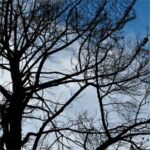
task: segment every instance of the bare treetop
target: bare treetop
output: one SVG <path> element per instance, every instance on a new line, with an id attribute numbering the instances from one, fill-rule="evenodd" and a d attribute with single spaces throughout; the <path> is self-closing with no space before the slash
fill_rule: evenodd
<path id="1" fill-rule="evenodd" d="M 138 40 L 127 43 L 123 30 L 125 24 L 136 17 L 133 7 L 134 7 L 136 0 L 69 0 L 0 0 L 0 72 L 4 72 L 8 77 L 4 79 L 10 83 L 8 84 L 4 83 L 0 85 L 0 109 L 1 121 L 0 123 L 2 132 L 0 142 L 1 149 L 8 150 L 12 149 L 19 150 L 22 148 L 35 150 L 42 149 L 46 150 L 57 149 L 65 150 L 70 149 L 99 150 L 103 150 L 109 147 L 117 149 L 124 147 L 127 149 L 148 149 L 147 142 L 143 137 L 149 135 L 149 115 L 143 115 L 149 105 L 150 67 L 149 46 L 147 46 L 149 38 L 148 34 L 144 37 Z M 92 102 L 98 104 L 97 116 L 87 115 L 91 113 L 86 110 L 70 117 L 70 112 L 75 109 L 69 107 L 78 99 L 82 99 L 82 95 L 87 88 L 87 92 L 90 86 L 97 92 Z M 63 90 L 63 96 L 61 96 L 61 87 Z M 88 103 L 84 98 L 85 104 Z M 65 67 L 65 61 L 67 62 Z"/>

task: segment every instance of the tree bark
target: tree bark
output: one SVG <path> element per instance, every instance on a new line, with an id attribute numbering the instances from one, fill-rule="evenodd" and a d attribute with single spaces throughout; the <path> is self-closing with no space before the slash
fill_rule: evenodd
<path id="1" fill-rule="evenodd" d="M 23 106 L 24 94 L 24 90 L 22 82 L 22 80 L 19 68 L 19 58 L 18 60 L 17 57 L 15 58 L 18 63 L 13 63 L 16 61 L 12 61 L 11 66 L 11 73 L 13 85 L 13 93 L 11 101 L 10 99 L 10 104 L 8 112 L 8 133 L 6 139 L 6 146 L 7 150 L 21 150 L 21 146 L 22 136 L 21 132 L 22 128 L 22 122 Z"/>
<path id="2" fill-rule="evenodd" d="M 21 119 L 22 117 L 20 104 L 19 106 L 18 103 L 13 102 L 13 103 L 10 107 L 9 117 L 8 130 L 8 134 L 6 138 L 6 144 L 7 150 L 21 150 L 21 121 L 22 121 Z"/>

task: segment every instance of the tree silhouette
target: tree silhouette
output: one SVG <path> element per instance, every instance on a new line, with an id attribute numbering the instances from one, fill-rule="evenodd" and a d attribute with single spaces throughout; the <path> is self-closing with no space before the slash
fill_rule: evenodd
<path id="1" fill-rule="evenodd" d="M 79 148 L 87 150 L 103 150 L 113 145 L 117 150 L 121 147 L 143 149 L 148 141 L 145 142 L 142 137 L 150 134 L 149 129 L 150 120 L 148 115 L 143 115 L 145 106 L 148 106 L 149 98 L 149 82 L 150 80 L 149 61 L 148 38 L 147 34 L 143 39 L 128 43 L 121 32 L 126 23 L 136 17 L 133 8 L 136 0 L 113 0 L 109 1 L 105 0 L 42 0 L 0 0 L 0 70 L 4 75 L 3 83 L 0 84 L 1 101 L 0 99 L 1 131 L 0 148 L 9 150 L 13 149 L 18 150 L 22 148 L 27 149 L 64 149 Z M 87 112 L 83 112 L 75 117 L 65 113 L 68 108 L 89 87 L 93 87 L 97 94 L 97 101 L 99 105 L 98 116 L 92 116 Z M 62 61 L 70 62 L 65 70 Z M 61 88 L 64 89 L 66 97 L 60 95 Z M 32 126 L 30 129 L 28 125 Z"/>

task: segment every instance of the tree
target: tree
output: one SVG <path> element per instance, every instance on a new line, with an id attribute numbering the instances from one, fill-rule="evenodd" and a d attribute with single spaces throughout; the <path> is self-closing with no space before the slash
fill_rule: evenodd
<path id="1" fill-rule="evenodd" d="M 1 124 L 2 136 L 0 142 L 0 147 L 7 150 L 14 149 L 19 150 L 23 147 L 25 149 L 69 149 L 75 145 L 83 149 L 93 149 L 102 150 L 112 146 L 120 147 L 125 145 L 129 148 L 130 147 L 138 149 L 142 149 L 145 142 L 141 136 L 145 136 L 150 134 L 149 129 L 150 120 L 148 115 L 142 115 L 144 107 L 148 106 L 150 73 L 149 68 L 149 52 L 147 44 L 148 40 L 148 35 L 134 43 L 127 44 L 123 34 L 121 32 L 126 23 L 136 17 L 133 8 L 136 0 L 114 0 L 110 1 L 104 0 L 96 0 L 92 1 L 88 0 L 29 0 L 0 0 L 0 62 L 0 71 L 7 75 L 5 79 L 8 82 L 4 82 L 0 86 L 1 99 L 0 104 Z M 98 117 L 88 116 L 85 112 L 75 118 L 64 114 L 70 105 L 89 87 L 93 87 L 97 93 L 97 101 L 99 105 Z M 67 69 L 62 68 L 63 64 L 56 62 L 65 58 L 69 58 L 72 67 Z M 59 95 L 61 88 L 67 91 L 65 97 Z M 26 127 L 30 123 L 36 124 L 33 128 Z M 114 114 L 116 118 L 114 123 L 112 119 Z"/>

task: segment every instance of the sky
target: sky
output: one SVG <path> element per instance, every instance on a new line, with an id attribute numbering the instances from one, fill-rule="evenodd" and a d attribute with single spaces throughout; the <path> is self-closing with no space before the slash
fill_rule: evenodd
<path id="1" fill-rule="evenodd" d="M 147 28 L 149 28 L 149 34 L 150 32 L 150 0 L 137 0 L 137 1 L 134 8 L 136 13 L 136 19 L 133 20 L 128 23 L 127 24 L 124 29 L 125 30 L 127 34 L 139 35 L 141 36 L 145 34 L 146 32 L 147 34 Z"/>
<path id="2" fill-rule="evenodd" d="M 124 30 L 126 35 L 132 36 L 134 37 L 138 36 L 142 37 L 146 35 L 147 34 L 147 30 L 149 27 L 149 35 L 150 33 L 150 0 L 137 0 L 137 1 L 134 7 L 136 15 L 136 18 L 133 20 L 127 23 L 123 30 Z M 94 92 L 93 89 L 90 89 L 91 93 L 85 92 L 87 94 L 83 95 L 85 96 L 84 99 L 88 99 L 89 101 L 89 103 L 86 103 L 86 106 L 83 99 L 83 105 L 88 108 L 89 106 L 93 106 L 94 109 L 97 108 L 97 104 L 95 102 L 95 106 L 91 100 L 90 102 L 91 98 L 96 94 L 92 93 Z M 78 103 L 76 108 L 80 108 L 78 107 L 80 104 L 80 107 L 82 102 L 81 101 L 79 105 Z"/>
<path id="3" fill-rule="evenodd" d="M 125 35 L 133 37 L 142 37 L 146 35 L 149 31 L 149 35 L 150 33 L 150 0 L 137 0 L 137 3 L 136 3 L 134 8 L 136 13 L 136 18 L 133 20 L 127 23 L 123 30 L 125 31 Z M 80 103 L 75 103 L 75 105 L 74 105 L 76 109 L 82 108 L 87 109 L 91 112 L 93 111 L 93 115 L 94 113 L 93 109 L 94 110 L 99 110 L 98 105 L 98 103 L 96 103 L 96 96 L 95 98 L 96 93 L 95 93 L 94 89 L 90 88 L 91 89 L 86 90 L 82 96 L 81 100 L 80 98 Z M 93 103 L 93 99 L 95 99 L 95 103 Z M 111 150 L 111 148 L 108 148 L 108 150 Z M 125 150 L 127 149 L 123 149 L 121 150 Z M 149 30 L 146 29 L 148 29 L 149 27 Z M 86 99 L 86 104 L 85 102 Z"/>
<path id="4" fill-rule="evenodd" d="M 124 29 L 125 33 L 128 35 L 134 35 L 132 36 L 140 35 L 142 36 L 148 32 L 146 30 L 148 26 L 149 28 L 149 34 L 150 32 L 150 0 L 137 0 L 137 2 L 135 6 L 136 15 L 137 15 L 136 19 L 128 23 L 127 24 Z M 90 107 L 91 110 L 94 109 L 96 110 L 98 106 L 97 107 L 97 103 L 95 103 L 93 104 L 92 98 L 93 98 L 95 94 L 93 89 L 89 89 L 87 90 L 91 92 L 89 92 L 85 91 L 86 95 L 85 93 L 82 98 L 84 98 L 82 101 L 81 99 L 79 104 L 78 101 L 74 104 L 76 105 L 75 108 L 80 108 L 78 107 L 84 106 L 85 110 L 87 108 L 89 108 L 89 106 L 93 106 L 92 108 Z M 89 102 L 85 104 L 84 100 L 86 99 Z M 1 74 L 0 77 L 0 84 L 2 80 Z"/>

